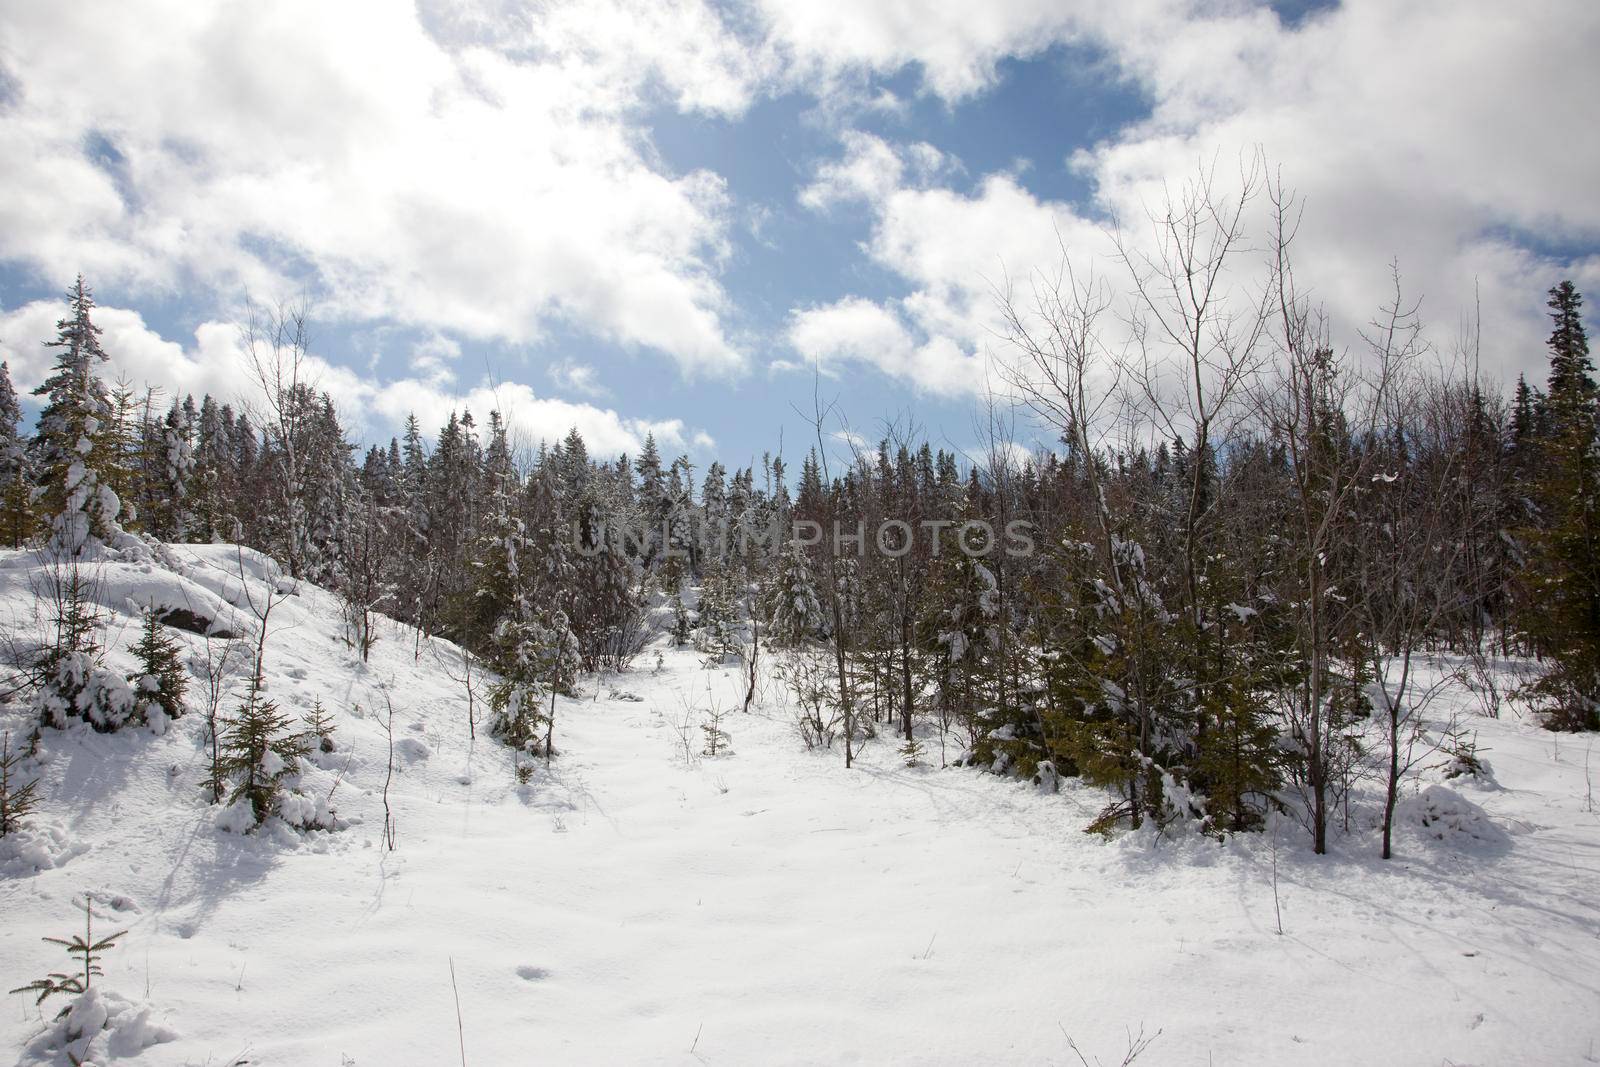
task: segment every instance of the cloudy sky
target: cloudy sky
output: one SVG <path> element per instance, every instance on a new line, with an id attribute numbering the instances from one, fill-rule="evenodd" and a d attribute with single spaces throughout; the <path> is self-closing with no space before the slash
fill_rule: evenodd
<path id="1" fill-rule="evenodd" d="M 214 2 L 9 0 L 0 14 L 0 349 L 20 387 L 38 384 L 62 289 L 82 270 L 98 295 L 108 350 L 135 383 L 230 396 L 244 390 L 236 326 L 246 297 L 308 301 L 320 376 L 360 438 L 386 438 L 410 410 L 432 428 L 455 406 L 499 407 L 533 434 L 558 435 L 576 424 L 599 452 L 632 451 L 648 429 L 670 450 L 742 463 L 778 442 L 802 448 L 816 369 L 854 428 L 870 435 L 885 414 L 914 418 L 937 442 L 966 445 L 998 342 L 994 287 L 1071 258 L 1114 279 L 1106 231 L 1113 220 L 1138 220 L 1203 165 L 1227 183 L 1256 151 L 1305 199 L 1299 269 L 1336 323 L 1359 326 L 1388 295 L 1394 261 L 1442 350 L 1481 307 L 1484 369 L 1508 381 L 1524 369 L 1542 378 L 1543 290 L 1566 276 L 1600 300 L 1599 4 L 1591 0 L 1214 0 L 752 0 L 487 0 Z"/>

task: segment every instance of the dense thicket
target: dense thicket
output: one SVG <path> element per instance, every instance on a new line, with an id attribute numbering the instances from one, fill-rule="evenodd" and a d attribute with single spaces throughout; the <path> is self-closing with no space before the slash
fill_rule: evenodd
<path id="1" fill-rule="evenodd" d="M 240 541 L 343 595 L 351 644 L 365 656 L 385 615 L 458 642 L 494 670 L 492 731 L 521 750 L 550 745 L 542 698 L 570 688 L 579 670 L 620 669 L 640 646 L 647 603 L 673 605 L 678 634 L 718 658 L 759 656 L 762 644 L 801 650 L 783 672 L 810 713 L 808 743 L 858 745 L 882 732 L 897 736 L 913 761 L 935 735 L 945 758 L 1049 781 L 1075 774 L 1112 791 L 1095 829 L 1192 819 L 1217 834 L 1254 828 L 1275 805 L 1301 813 L 1319 852 L 1354 777 L 1375 766 L 1355 727 L 1387 719 L 1390 811 L 1414 701 L 1395 666 L 1423 649 L 1534 654 L 1548 666 L 1532 692 L 1553 728 L 1595 728 L 1600 701 L 1600 421 L 1577 290 L 1565 282 L 1550 291 L 1549 381 L 1542 390 L 1520 381 L 1509 402 L 1475 374 L 1425 369 L 1418 325 L 1397 296 L 1359 356 L 1337 354 L 1282 268 L 1273 296 L 1243 317 L 1161 296 L 1158 278 L 1215 274 L 1235 247 L 1225 226 L 1219 252 L 1204 260 L 1134 264 L 1152 336 L 1166 335 L 1175 370 L 1162 383 L 1149 349 L 1131 366 L 1099 346 L 1096 291 L 1067 282 L 1027 314 L 1009 306 L 1024 401 L 1060 435 L 1056 448 L 1027 455 L 1013 447 L 999 419 L 982 456 L 959 456 L 899 432 L 851 455 L 842 470 L 812 449 L 793 488 L 781 456 L 739 470 L 663 457 L 651 437 L 637 456 L 592 457 L 579 432 L 537 447 L 515 439 L 499 413 L 456 412 L 429 438 L 413 416 L 401 436 L 358 455 L 330 399 L 299 379 L 304 323 L 279 318 L 254 337 L 265 400 L 243 410 L 212 397 L 170 399 L 105 389 L 89 290 L 75 286 L 36 434 L 25 438 L 9 377 L 0 366 L 0 537 L 73 551 L 116 526 L 164 540 Z M 53 714 L 96 717 L 62 669 Z"/>

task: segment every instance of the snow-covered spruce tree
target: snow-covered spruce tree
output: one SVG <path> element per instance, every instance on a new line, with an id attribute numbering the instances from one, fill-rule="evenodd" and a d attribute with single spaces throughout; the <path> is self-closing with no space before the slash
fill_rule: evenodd
<path id="1" fill-rule="evenodd" d="M 256 826 L 278 811 L 280 791 L 285 778 L 297 770 L 299 761 L 305 754 L 305 737 L 292 729 L 292 720 L 271 700 L 264 697 L 257 683 L 253 682 L 242 705 L 224 728 L 220 748 L 220 771 L 233 786 L 227 798 L 230 804 L 243 800 L 248 803 Z"/>
<path id="2" fill-rule="evenodd" d="M 38 683 L 30 702 L 42 725 L 63 729 L 75 722 L 87 722 L 95 731 L 110 732 L 144 720 L 144 712 L 127 680 L 102 664 L 102 650 L 98 636 L 99 618 L 93 607 L 92 585 L 78 557 L 48 557 L 40 595 L 47 597 L 53 609 L 53 637 L 38 663 Z"/>
<path id="3" fill-rule="evenodd" d="M 929 623 L 935 657 L 942 667 L 937 681 L 940 701 L 951 719 L 962 724 L 969 732 L 969 741 L 976 740 L 978 724 L 992 704 L 993 655 L 998 645 L 998 592 L 992 570 L 982 561 L 955 550 L 950 544 L 936 569 L 931 600 L 935 608 Z"/>
<path id="4" fill-rule="evenodd" d="M 21 829 L 24 820 L 33 813 L 37 805 L 37 779 L 22 781 L 21 765 L 23 757 L 11 749 L 10 733 L 6 732 L 0 739 L 0 839 Z"/>
<path id="5" fill-rule="evenodd" d="M 487 645 L 482 645 L 484 658 L 499 677 L 489 691 L 492 735 L 519 752 L 532 751 L 549 721 L 542 704 L 546 695 L 570 688 L 579 667 L 578 642 L 563 611 L 553 605 L 563 572 L 554 556 L 559 550 L 558 532 L 543 525 L 554 511 L 554 469 L 540 471 L 528 507 L 540 525 L 537 542 L 529 537 L 523 518 L 513 512 L 504 487 L 490 497 L 496 525 L 481 541 L 475 564 L 477 583 L 473 609 L 475 618 L 493 620 Z"/>
<path id="6" fill-rule="evenodd" d="M 793 646 L 815 637 L 820 633 L 824 624 L 824 614 L 810 563 L 802 546 L 793 539 L 784 544 L 767 584 L 764 597 L 769 620 L 769 641 L 780 646 Z"/>
<path id="7" fill-rule="evenodd" d="M 20 430 L 22 415 L 21 406 L 10 377 L 8 364 L 0 362 L 0 541 L 18 549 L 31 534 L 34 523 L 30 469 L 25 441 Z"/>
<path id="8" fill-rule="evenodd" d="M 160 541 L 175 542 L 187 540 L 193 521 L 189 492 L 195 469 L 193 420 L 188 410 L 175 402 L 161 420 L 147 420 L 143 434 L 144 474 L 147 501 L 143 506 L 144 530 Z"/>
<path id="9" fill-rule="evenodd" d="M 231 407 L 219 404 L 208 394 L 200 405 L 192 459 L 193 467 L 188 483 L 188 497 L 192 528 L 187 532 L 193 539 L 202 543 L 239 539 L 238 522 L 235 516 L 241 496 L 236 465 L 235 421 Z"/>
<path id="10" fill-rule="evenodd" d="M 1110 787 L 1117 796 L 1086 829 L 1106 834 L 1125 822 L 1136 830 L 1148 819 L 1164 824 L 1188 787 L 1176 774 L 1192 745 L 1191 710 L 1181 705 L 1187 691 L 1183 679 L 1173 673 L 1178 662 L 1174 618 L 1149 580 L 1146 556 L 1139 542 L 1112 537 L 1110 558 L 1115 583 L 1098 573 L 1097 549 L 1092 544 L 1069 542 L 1064 546 L 1063 574 L 1079 576 L 1046 609 L 1053 623 L 1041 663 L 1050 698 L 1044 733 L 1059 772 L 1080 774 L 1088 783 Z"/>
<path id="11" fill-rule="evenodd" d="M 141 395 L 126 377 L 120 374 L 108 386 L 111 413 L 104 435 L 104 444 L 97 466 L 101 482 L 115 494 L 119 502 L 118 524 L 127 531 L 147 534 L 150 530 L 145 508 L 156 492 L 153 476 L 156 462 L 156 423 L 152 416 L 157 391 L 150 387 Z"/>
<path id="12" fill-rule="evenodd" d="M 737 624 L 736 579 L 733 571 L 724 565 L 713 565 L 708 571 L 703 583 L 698 608 L 696 647 L 720 663 L 735 655 L 741 647 Z"/>
<path id="13" fill-rule="evenodd" d="M 588 499 L 582 506 L 577 532 L 572 628 L 577 639 L 584 670 L 621 670 L 644 643 L 644 616 L 636 565 L 629 559 L 597 503 Z"/>
<path id="14" fill-rule="evenodd" d="M 69 314 L 58 322 L 58 338 L 46 345 L 57 352 L 53 373 L 33 393 L 45 399 L 33 444 L 34 463 L 42 484 L 37 513 L 49 524 L 50 550 L 57 555 L 76 557 L 93 543 L 117 534 L 121 502 L 100 474 L 101 464 L 108 458 L 109 436 L 114 412 L 105 385 L 96 372 L 96 366 L 109 360 L 99 341 L 101 330 L 92 322 L 93 298 L 80 275 L 69 294 Z"/>
<path id="15" fill-rule="evenodd" d="M 701 493 L 701 520 L 697 532 L 695 556 L 703 568 L 724 565 L 727 555 L 730 514 L 726 483 L 726 468 L 719 462 L 713 461 L 708 466 Z"/>
<path id="16" fill-rule="evenodd" d="M 168 633 L 153 606 L 141 613 L 141 637 L 130 649 L 141 667 L 127 678 L 135 692 L 141 718 L 152 723 L 178 718 L 185 712 L 184 700 L 189 682 L 189 676 L 180 659 L 181 651 L 179 643 Z"/>
<path id="17" fill-rule="evenodd" d="M 508 613 L 497 626 L 494 635 L 495 650 L 490 662 L 500 676 L 490 689 L 491 735 L 519 752 L 532 752 L 540 742 L 541 732 L 552 724 L 543 702 L 546 697 L 570 689 L 580 667 L 575 640 L 563 611 L 529 611 Z"/>
<path id="18" fill-rule="evenodd" d="M 639 560 L 647 567 L 655 566 L 664 547 L 661 536 L 661 526 L 670 506 L 666 481 L 658 449 L 652 433 L 647 433 L 642 452 L 634 464 L 639 480 L 638 490 L 635 496 L 635 518 L 643 528 L 644 537 Z"/>
<path id="19" fill-rule="evenodd" d="M 1540 653 L 1551 660 L 1551 669 L 1530 688 L 1551 729 L 1600 729 L 1600 408 L 1600 400 L 1581 316 L 1582 297 L 1569 281 L 1550 289 L 1549 305 L 1554 328 L 1548 342 L 1551 354 L 1548 390 L 1537 416 L 1539 469 L 1534 479 L 1533 495 L 1538 511 L 1536 526 L 1530 531 L 1529 592 L 1523 623 Z"/>

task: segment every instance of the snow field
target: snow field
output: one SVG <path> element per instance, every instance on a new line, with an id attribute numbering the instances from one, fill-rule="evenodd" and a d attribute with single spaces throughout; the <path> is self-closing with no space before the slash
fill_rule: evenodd
<path id="1" fill-rule="evenodd" d="M 929 737 L 929 767 L 904 768 L 891 738 L 871 744 L 849 772 L 839 751 L 805 752 L 775 683 L 755 713 L 726 715 L 733 754 L 687 762 L 673 727 L 684 696 L 737 709 L 743 686 L 738 670 L 707 670 L 692 651 L 649 650 L 626 675 L 583 679 L 584 699 L 557 699 L 556 760 L 518 787 L 509 752 L 482 732 L 468 739 L 464 688 L 443 670 L 454 649 L 387 624 L 367 666 L 342 643 L 335 598 L 307 585 L 274 611 L 267 651 L 268 693 L 297 715 L 319 699 L 337 721 L 337 748 L 304 777 L 307 790 L 332 797 L 343 829 L 303 834 L 272 824 L 253 836 L 226 831 L 202 796 L 201 714 L 194 710 L 165 733 L 45 732 L 41 811 L 27 840 L 0 854 L 0 981 L 9 989 L 62 966 L 59 950 L 38 940 L 82 928 L 73 900 L 94 894 L 98 930 L 129 929 L 96 987 L 150 1013 L 128 1038 L 96 1044 L 97 1061 L 155 1064 L 453 1064 L 518 1063 L 1073 1063 L 1121 1063 L 1132 1034 L 1156 1035 L 1139 1064 L 1574 1064 L 1600 1061 L 1600 815 L 1586 807 L 1585 738 L 1557 738 L 1511 716 L 1471 721 L 1499 787 L 1427 772 L 1426 791 L 1408 790 L 1393 862 L 1378 861 L 1368 795 L 1357 799 L 1354 832 L 1318 858 L 1297 826 L 1229 842 L 1137 836 L 1107 843 L 1081 833 L 1104 795 L 1067 781 L 1059 795 L 969 769 L 938 769 L 938 739 Z M 239 599 L 238 556 L 228 546 L 174 547 L 181 578 L 153 560 L 106 564 L 100 576 L 117 666 L 136 633 L 129 599 L 184 599 L 222 615 Z M 0 1058 L 63 1063 L 30 1042 L 44 1025 L 28 998 L 6 1003 Z M 0 624 L 29 625 L 28 560 L 0 559 Z M 383 849 L 384 695 L 394 707 L 396 851 Z M 1273 866 L 1285 933 L 1276 933 Z M 0 728 L 28 728 L 14 707 Z M 246 554 L 250 582 L 266 573 Z"/>

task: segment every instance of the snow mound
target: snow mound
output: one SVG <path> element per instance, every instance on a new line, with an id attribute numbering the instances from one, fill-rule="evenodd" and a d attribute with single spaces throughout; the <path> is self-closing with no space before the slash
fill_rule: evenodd
<path id="1" fill-rule="evenodd" d="M 1411 827 L 1416 834 L 1425 840 L 1441 842 L 1455 847 L 1504 849 L 1510 842 L 1509 834 L 1493 823 L 1483 809 L 1447 786 L 1432 784 L 1415 796 L 1401 801 L 1396 822 Z"/>
<path id="2" fill-rule="evenodd" d="M 33 819 L 20 829 L 0 839 L 0 874 L 7 877 L 24 876 L 59 867 L 88 849 L 87 845 L 73 838 L 59 822 L 44 823 L 37 819 Z"/>
<path id="3" fill-rule="evenodd" d="M 58 1053 L 65 1053 L 70 1061 L 87 1064 L 105 1060 L 137 1057 L 146 1048 L 175 1040 L 180 1036 L 176 1031 L 152 1020 L 153 1007 L 101 989 L 97 986 L 80 995 L 26 1046 L 22 1063 L 59 1063 Z"/>

